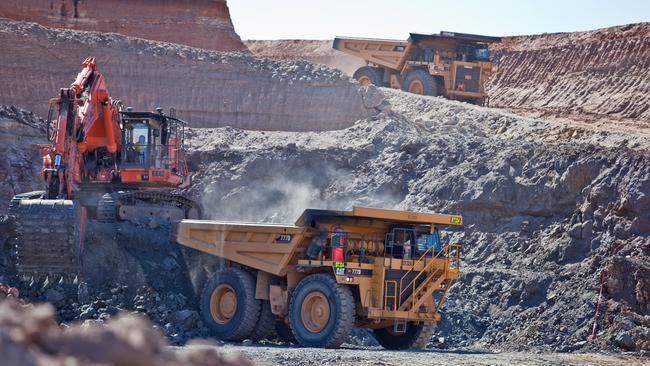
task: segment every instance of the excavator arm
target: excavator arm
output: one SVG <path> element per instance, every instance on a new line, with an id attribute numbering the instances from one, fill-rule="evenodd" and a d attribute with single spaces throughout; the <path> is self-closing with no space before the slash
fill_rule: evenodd
<path id="1" fill-rule="evenodd" d="M 51 100 L 51 107 L 57 111 L 57 115 L 52 136 L 52 146 L 44 149 L 43 172 L 46 183 L 47 198 L 73 198 L 74 194 L 73 190 L 74 184 L 82 181 L 83 171 L 85 162 L 84 155 L 105 149 L 105 153 L 115 156 L 121 145 L 121 132 L 119 124 L 119 103 L 114 102 L 108 92 L 104 76 L 96 69 L 96 59 L 91 57 L 84 60 L 81 70 L 69 88 L 61 88 L 59 97 Z"/>

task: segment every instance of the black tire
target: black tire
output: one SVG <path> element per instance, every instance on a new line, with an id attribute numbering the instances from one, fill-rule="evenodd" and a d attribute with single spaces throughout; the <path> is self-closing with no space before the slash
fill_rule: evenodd
<path id="1" fill-rule="evenodd" d="M 424 348 L 428 342 L 430 342 L 435 326 L 434 324 L 428 323 L 421 323 L 416 325 L 412 323 L 408 323 L 407 328 L 405 333 L 392 334 L 392 326 L 388 328 L 376 329 L 373 331 L 373 335 L 380 345 L 389 350 L 403 350 L 411 348 L 418 349 Z"/>
<path id="2" fill-rule="evenodd" d="M 354 326 L 355 310 L 355 303 L 351 290 L 346 286 L 337 283 L 333 276 L 324 274 L 314 274 L 303 279 L 294 290 L 291 301 L 289 315 L 292 332 L 298 343 L 306 347 L 313 347 L 336 348 L 347 340 Z M 325 301 L 328 307 L 329 315 L 321 330 L 315 332 L 309 329 L 303 320 L 301 315 L 303 304 L 308 296 L 316 296 L 321 301 Z"/>
<path id="3" fill-rule="evenodd" d="M 440 95 L 440 91 L 436 79 L 426 71 L 422 69 L 417 69 L 408 73 L 404 79 L 402 83 L 402 90 L 405 91 L 423 95 L 436 96 Z M 417 84 L 421 85 L 417 89 L 421 88 L 421 92 L 415 90 Z"/>
<path id="4" fill-rule="evenodd" d="M 290 327 L 286 324 L 284 320 L 277 320 L 275 323 L 275 332 L 277 336 L 281 341 L 289 343 L 297 343 L 297 342 L 292 332 Z"/>
<path id="5" fill-rule="evenodd" d="M 253 341 L 259 341 L 265 339 L 270 340 L 275 338 L 275 325 L 276 319 L 274 314 L 272 313 L 270 301 L 266 300 L 262 300 L 260 316 L 258 321 L 250 336 Z"/>
<path id="6" fill-rule="evenodd" d="M 354 71 L 353 78 L 359 82 L 363 86 L 367 85 L 368 82 L 376 86 L 383 86 L 383 69 L 378 68 L 369 66 L 364 66 Z"/>
<path id="7" fill-rule="evenodd" d="M 202 319 L 215 337 L 222 340 L 233 341 L 240 341 L 250 336 L 258 321 L 260 313 L 260 301 L 255 298 L 255 281 L 251 275 L 243 270 L 233 268 L 229 268 L 217 272 L 210 278 L 204 287 L 201 296 L 200 307 Z M 236 302 L 232 316 L 224 320 L 219 321 L 213 314 L 211 307 L 213 293 L 219 288 L 226 288 L 229 286 L 236 298 Z"/>

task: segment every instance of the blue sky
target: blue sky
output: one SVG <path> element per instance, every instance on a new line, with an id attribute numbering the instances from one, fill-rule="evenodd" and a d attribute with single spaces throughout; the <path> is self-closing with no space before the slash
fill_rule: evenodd
<path id="1" fill-rule="evenodd" d="M 328 0 L 318 1 L 296 0 L 230 0 L 228 3 L 236 30 L 242 39 L 331 39 L 337 35 L 406 39 L 409 32 L 433 33 L 443 30 L 499 36 L 588 30 L 616 25 L 650 21 L 650 0 L 541 0 L 537 1 L 527 0 L 428 0 Z"/>

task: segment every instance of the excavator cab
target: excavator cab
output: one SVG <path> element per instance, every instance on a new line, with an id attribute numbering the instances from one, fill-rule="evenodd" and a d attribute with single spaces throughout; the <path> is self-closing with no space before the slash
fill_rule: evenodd
<path id="1" fill-rule="evenodd" d="M 121 112 L 122 140 L 122 148 L 120 152 L 120 174 L 122 183 L 155 183 L 164 185 L 183 186 L 186 180 L 189 185 L 187 167 L 183 151 L 185 122 L 172 116 L 168 116 L 163 113 L 161 108 L 154 112 L 141 112 L 125 111 Z"/>

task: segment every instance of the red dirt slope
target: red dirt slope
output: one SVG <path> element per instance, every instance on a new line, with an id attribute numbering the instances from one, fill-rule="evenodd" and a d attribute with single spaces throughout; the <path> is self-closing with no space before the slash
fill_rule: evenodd
<path id="1" fill-rule="evenodd" d="M 625 129 L 650 128 L 650 23 L 640 23 L 585 32 L 548 34 L 529 36 L 508 37 L 495 47 L 494 58 L 499 71 L 489 86 L 491 105 L 538 116 L 566 118 L 593 123 L 606 129 L 611 122 Z"/>
<path id="2" fill-rule="evenodd" d="M 257 56 L 264 57 L 293 59 L 300 58 L 315 63 L 322 64 L 339 69 L 351 76 L 360 67 L 365 66 L 365 62 L 361 59 L 333 49 L 331 40 L 248 40 L 243 41 L 250 51 Z"/>
<path id="3" fill-rule="evenodd" d="M 2 0 L 0 4 L 0 16 L 16 20 L 31 21 L 50 27 L 106 32 L 113 32 L 135 37 L 182 44 L 196 47 L 222 51 L 243 51 L 247 50 L 234 30 L 226 0 L 140 0 L 136 1 L 120 0 L 88 0 L 84 1 L 66 0 Z"/>

